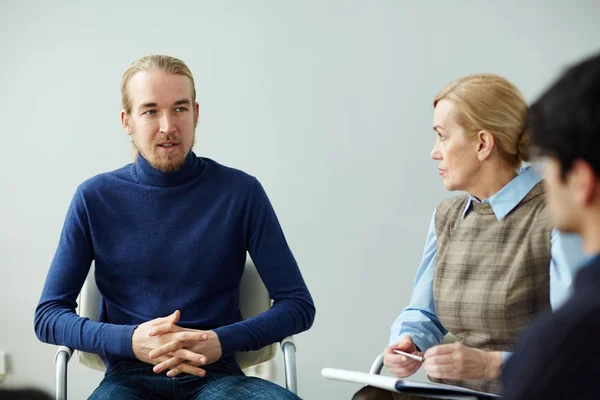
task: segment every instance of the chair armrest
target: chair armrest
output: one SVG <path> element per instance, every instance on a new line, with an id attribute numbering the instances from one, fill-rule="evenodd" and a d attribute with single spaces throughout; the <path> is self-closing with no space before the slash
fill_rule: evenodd
<path id="1" fill-rule="evenodd" d="M 383 353 L 382 353 L 377 356 L 377 357 L 373 362 L 370 368 L 369 373 L 372 374 L 380 374 L 384 364 L 383 363 L 383 357 L 384 359 Z"/>
<path id="2" fill-rule="evenodd" d="M 293 336 L 290 336 L 286 337 L 280 341 L 280 344 L 283 352 L 284 348 L 284 345 L 288 344 L 286 343 L 291 343 L 294 347 L 295 349 L 295 341 Z"/>
<path id="3" fill-rule="evenodd" d="M 65 346 L 59 346 L 56 353 L 55 357 L 56 367 L 56 400 L 67 400 L 67 365 L 72 355 L 73 350 Z"/>
<path id="4" fill-rule="evenodd" d="M 59 346 L 55 355 L 55 361 L 56 363 L 57 359 L 61 354 L 62 353 L 64 353 L 66 357 L 66 361 L 67 363 L 70 359 L 73 353 L 73 349 L 70 348 L 66 346 Z"/>
<path id="5" fill-rule="evenodd" d="M 285 338 L 280 342 L 284 358 L 285 380 L 286 384 L 286 388 L 296 395 L 298 394 L 297 381 L 296 358 L 296 346 L 292 335 Z"/>

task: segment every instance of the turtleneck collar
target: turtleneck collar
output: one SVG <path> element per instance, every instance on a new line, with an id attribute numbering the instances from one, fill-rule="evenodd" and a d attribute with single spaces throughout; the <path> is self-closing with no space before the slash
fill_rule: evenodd
<path id="1" fill-rule="evenodd" d="M 139 179 L 139 180 L 152 186 L 167 187 L 175 186 L 183 184 L 191 180 L 200 173 L 203 168 L 201 159 L 196 156 L 194 152 L 190 151 L 187 155 L 181 169 L 175 172 L 164 172 L 155 168 L 139 153 L 136 161 L 133 166 L 135 173 Z"/>

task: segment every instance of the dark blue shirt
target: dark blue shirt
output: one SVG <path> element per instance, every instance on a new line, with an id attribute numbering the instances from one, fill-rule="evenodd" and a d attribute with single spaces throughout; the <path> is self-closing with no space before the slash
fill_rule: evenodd
<path id="1" fill-rule="evenodd" d="M 224 362 L 236 368 L 234 352 L 258 349 L 309 328 L 314 321 L 315 307 L 271 205 L 260 183 L 253 176 L 190 153 L 180 171 L 167 173 L 155 169 L 143 158 L 118 170 L 93 177 L 78 187 L 68 211 L 58 247 L 50 268 L 35 316 L 35 330 L 39 340 L 102 355 L 109 371 L 120 361 L 133 358 L 131 339 L 136 326 L 151 319 L 167 316 L 177 309 L 181 311 L 180 326 L 217 332 L 222 348 Z M 274 302 L 271 310 L 242 322 L 239 308 L 239 287 L 247 251 L 250 255 Z M 75 315 L 76 300 L 93 260 L 95 264 L 96 283 L 103 299 L 99 323 Z"/>
<path id="2" fill-rule="evenodd" d="M 541 399 L 548 400 L 594 400 L 600 398 L 597 380 L 600 367 L 600 256 L 596 256 L 578 272 L 574 281 L 572 296 L 555 313 L 546 313 L 533 323 L 516 345 L 513 356 L 508 360 L 503 372 L 504 399 L 509 400 Z"/>

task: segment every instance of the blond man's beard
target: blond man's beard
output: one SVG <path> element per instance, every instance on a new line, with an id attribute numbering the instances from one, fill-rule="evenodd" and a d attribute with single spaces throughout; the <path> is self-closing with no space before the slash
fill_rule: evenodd
<path id="1" fill-rule="evenodd" d="M 156 169 L 163 172 L 176 172 L 180 170 L 184 164 L 187 156 L 193 147 L 195 143 L 195 133 L 189 150 L 181 157 L 179 152 L 176 154 L 166 154 L 166 157 L 149 157 L 146 155 L 142 154 L 147 161 Z M 132 144 L 134 152 L 134 162 L 137 161 L 138 156 L 141 152 L 132 137 Z M 174 140 L 168 135 L 165 140 Z"/>

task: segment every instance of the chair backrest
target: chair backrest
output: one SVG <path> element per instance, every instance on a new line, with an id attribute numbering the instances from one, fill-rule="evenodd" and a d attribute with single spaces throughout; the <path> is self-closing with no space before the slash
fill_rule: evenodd
<path id="1" fill-rule="evenodd" d="M 271 301 L 268 292 L 261 279 L 252 261 L 249 258 L 246 263 L 244 273 L 242 277 L 240 289 L 240 309 L 243 320 L 257 315 L 267 310 L 271 307 Z M 92 264 L 86 280 L 82 288 L 79 298 L 77 311 L 80 316 L 88 318 L 95 321 L 99 320 L 101 297 L 96 285 L 94 264 Z M 275 356 L 278 344 L 274 343 L 257 351 L 241 352 L 236 353 L 236 358 L 238 363 L 242 369 L 270 360 Z M 105 365 L 101 358 L 96 354 L 77 351 L 79 362 L 85 366 L 103 371 L 105 370 Z"/>

